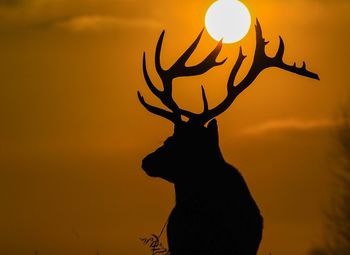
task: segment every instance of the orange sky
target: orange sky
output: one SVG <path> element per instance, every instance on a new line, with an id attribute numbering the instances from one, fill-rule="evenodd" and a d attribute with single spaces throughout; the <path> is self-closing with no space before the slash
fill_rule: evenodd
<path id="1" fill-rule="evenodd" d="M 193 40 L 204 25 L 204 13 L 213 1 L 76 0 L 9 0 L 0 2 L 0 202 L 0 255 L 34 254 L 35 249 L 41 254 L 95 254 L 98 248 L 101 254 L 150 254 L 137 238 L 160 231 L 173 205 L 174 196 L 172 186 L 164 181 L 146 177 L 140 166 L 143 157 L 158 147 L 173 132 L 170 123 L 145 111 L 137 100 L 136 91 L 140 89 L 150 102 L 156 102 L 148 91 L 142 77 L 141 59 L 144 49 L 150 55 L 154 53 L 155 44 L 162 29 L 166 29 L 163 54 L 164 66 L 170 65 Z M 309 249 L 323 241 L 323 212 L 329 203 L 330 185 L 330 171 L 337 167 L 338 154 L 333 132 L 338 123 L 337 116 L 350 91 L 348 70 L 349 48 L 350 3 L 345 0 L 291 0 L 285 1 L 271 0 L 261 1 L 245 0 L 253 18 L 259 17 L 266 39 L 271 41 L 267 52 L 271 54 L 277 49 L 279 34 L 283 37 L 286 45 L 285 62 L 289 63 L 306 61 L 310 70 L 320 73 L 321 82 L 315 81 L 275 69 L 264 71 L 250 88 L 236 100 L 230 109 L 218 118 L 222 150 L 228 162 L 238 167 L 244 176 L 265 218 L 265 232 L 260 254 L 306 255 Z M 201 77 L 181 79 L 175 82 L 175 97 L 182 106 L 194 110 L 200 110 L 200 84 L 205 84 L 210 106 L 217 104 L 225 95 L 225 83 L 241 44 L 248 59 L 243 71 L 249 66 L 254 48 L 254 32 L 252 28 L 246 38 L 238 43 L 224 46 L 220 58 L 229 57 L 225 65 Z M 192 61 L 198 60 L 216 44 L 206 33 Z M 154 70 L 150 67 L 153 79 L 157 80 Z"/>

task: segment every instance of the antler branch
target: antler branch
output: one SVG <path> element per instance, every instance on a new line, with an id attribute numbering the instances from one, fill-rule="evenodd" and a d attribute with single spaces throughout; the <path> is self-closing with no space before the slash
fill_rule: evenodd
<path id="1" fill-rule="evenodd" d="M 214 108 L 194 117 L 189 121 L 204 125 L 208 121 L 222 113 L 229 108 L 237 96 L 250 86 L 262 71 L 270 67 L 276 67 L 299 75 L 319 80 L 319 76 L 315 73 L 307 71 L 305 61 L 300 69 L 295 65 L 289 65 L 283 62 L 284 48 L 284 43 L 282 38 L 280 37 L 280 42 L 278 50 L 274 57 L 267 56 L 265 50 L 265 46 L 269 43 L 263 38 L 261 26 L 257 19 L 256 30 L 256 48 L 253 63 L 247 74 L 241 82 L 235 85 L 235 79 L 240 68 L 246 57 L 242 52 L 242 48 L 240 48 L 239 55 L 229 77 L 227 85 L 227 96 L 221 103 Z"/>
<path id="2" fill-rule="evenodd" d="M 147 103 L 144 99 L 144 98 L 138 90 L 137 95 L 138 93 L 138 98 L 142 105 L 150 112 L 156 115 L 158 115 L 163 117 L 175 123 L 177 120 L 173 114 L 174 113 L 169 112 L 165 110 L 151 105 Z"/>
<path id="3" fill-rule="evenodd" d="M 197 47 L 203 34 L 203 29 L 194 41 L 189 47 L 175 62 L 169 69 L 164 69 L 161 65 L 161 52 L 165 31 L 162 32 L 158 40 L 155 53 L 155 68 L 162 82 L 163 90 L 158 89 L 153 83 L 149 76 L 146 65 L 146 57 L 144 53 L 143 58 L 143 72 L 145 80 L 152 93 L 160 99 L 160 101 L 172 112 L 147 104 L 142 96 L 138 91 L 138 97 L 142 105 L 150 112 L 170 120 L 176 124 L 182 121 L 181 116 L 188 117 L 190 122 L 203 125 L 211 119 L 214 118 L 228 109 L 238 95 L 251 85 L 257 77 L 263 70 L 272 67 L 276 67 L 305 77 L 320 80 L 317 74 L 307 70 L 305 61 L 301 67 L 297 67 L 295 63 L 293 65 L 289 65 L 283 62 L 283 58 L 285 46 L 282 38 L 280 37 L 279 47 L 274 57 L 268 57 L 264 49 L 268 43 L 263 37 L 262 30 L 258 19 L 255 27 L 256 33 L 256 47 L 253 62 L 246 76 L 237 84 L 235 84 L 236 77 L 246 57 L 243 52 L 240 46 L 238 57 L 230 73 L 227 84 L 227 94 L 224 100 L 213 109 L 209 109 L 208 102 L 204 87 L 201 86 L 204 109 L 202 113 L 198 114 L 180 108 L 176 103 L 172 96 L 174 79 L 180 77 L 200 75 L 217 66 L 224 64 L 226 60 L 218 61 L 216 60 L 222 48 L 222 42 L 221 40 L 205 59 L 196 65 L 190 66 L 185 65 Z"/>
<path id="4" fill-rule="evenodd" d="M 186 63 L 197 47 L 202 36 L 204 30 L 202 30 L 195 40 L 190 46 L 168 70 L 164 69 L 161 65 L 161 51 L 165 33 L 165 31 L 162 32 L 158 40 L 155 53 L 155 64 L 156 70 L 162 82 L 163 90 L 159 90 L 153 83 L 150 78 L 147 69 L 145 52 L 143 56 L 143 72 L 146 83 L 153 94 L 158 97 L 165 106 L 173 112 L 169 112 L 160 108 L 152 106 L 146 103 L 139 92 L 139 99 L 143 106 L 149 111 L 157 115 L 170 119 L 174 122 L 178 122 L 181 121 L 181 114 L 189 118 L 193 118 L 196 114 L 180 108 L 176 103 L 172 96 L 173 88 L 173 80 L 178 77 L 193 76 L 200 75 L 208 71 L 214 67 L 225 63 L 226 59 L 218 62 L 216 60 L 222 48 L 222 40 L 217 45 L 205 59 L 197 65 L 186 67 Z M 169 118 L 169 114 L 173 114 L 173 117 Z"/>
<path id="5" fill-rule="evenodd" d="M 209 110 L 208 105 L 208 103 L 204 87 L 202 86 L 201 85 L 202 96 L 204 109 L 203 111 L 204 113 L 208 111 Z"/>

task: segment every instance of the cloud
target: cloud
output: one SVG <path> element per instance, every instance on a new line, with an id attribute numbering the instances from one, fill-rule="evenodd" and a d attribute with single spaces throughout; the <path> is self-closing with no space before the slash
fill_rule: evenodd
<path id="1" fill-rule="evenodd" d="M 293 131 L 310 131 L 324 129 L 328 129 L 335 128 L 340 126 L 342 122 L 341 120 L 319 119 L 313 120 L 309 120 L 287 119 L 282 120 L 276 120 L 264 122 L 254 126 L 249 127 L 242 131 L 241 135 L 255 136 L 265 134 L 270 132 Z"/>
<path id="2" fill-rule="evenodd" d="M 15 30 L 24 28 L 59 27 L 68 29 L 73 31 L 94 30 L 123 29 L 148 28 L 160 27 L 159 23 L 152 13 L 152 8 L 146 1 L 128 0 L 31 0 L 0 0 L 0 30 Z"/>
<path id="3" fill-rule="evenodd" d="M 124 29 L 147 28 L 151 29 L 154 28 L 160 28 L 161 24 L 156 21 L 151 19 L 133 18 L 123 18 L 115 16 L 95 15 L 82 15 L 84 16 L 79 16 L 55 23 L 56 27 L 67 29 L 73 31 L 96 31 L 118 29 Z"/>
<path id="4" fill-rule="evenodd" d="M 16 6 L 22 3 L 24 1 L 18 0 L 1 0 L 0 2 L 0 6 L 7 6 L 9 7 Z"/>

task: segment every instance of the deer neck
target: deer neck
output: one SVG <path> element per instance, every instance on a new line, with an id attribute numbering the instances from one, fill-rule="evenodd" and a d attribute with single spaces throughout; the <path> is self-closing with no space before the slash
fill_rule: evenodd
<path id="1" fill-rule="evenodd" d="M 178 205 L 183 204 L 191 204 L 191 206 L 195 206 L 203 203 L 211 197 L 211 189 L 213 180 L 217 179 L 223 173 L 227 170 L 228 164 L 220 157 L 210 161 L 206 161 L 205 164 L 198 165 L 194 168 L 188 167 L 188 169 L 181 169 L 185 172 L 190 174 L 182 180 L 177 181 L 174 186 L 175 188 L 176 202 Z"/>

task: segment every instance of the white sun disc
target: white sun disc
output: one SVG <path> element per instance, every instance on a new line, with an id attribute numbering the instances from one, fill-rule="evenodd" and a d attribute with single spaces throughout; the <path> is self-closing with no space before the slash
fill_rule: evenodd
<path id="1" fill-rule="evenodd" d="M 214 39 L 218 41 L 222 39 L 224 43 L 233 43 L 238 41 L 245 37 L 249 30 L 251 23 L 251 17 L 249 11 L 245 5 L 241 2 L 237 0 L 218 0 L 211 5 L 207 11 L 205 18 L 205 25 L 208 32 Z"/>

